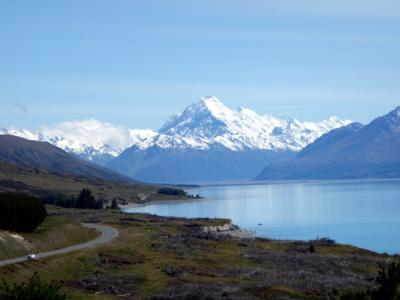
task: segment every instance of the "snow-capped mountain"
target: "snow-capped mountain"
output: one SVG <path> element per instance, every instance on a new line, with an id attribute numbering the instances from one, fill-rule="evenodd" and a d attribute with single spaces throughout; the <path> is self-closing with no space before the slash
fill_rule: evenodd
<path id="1" fill-rule="evenodd" d="M 301 122 L 295 119 L 285 119 L 275 118 L 271 116 L 261 116 L 249 109 L 244 108 L 240 108 L 236 111 L 230 109 L 225 106 L 215 97 L 206 97 L 199 102 L 192 105 L 185 109 L 184 112 L 173 117 L 159 130 L 160 135 L 152 142 L 162 147 L 168 147 L 172 146 L 165 142 L 170 136 L 176 141 L 182 141 L 184 147 L 202 148 L 204 149 L 217 144 L 232 150 L 242 150 L 247 148 L 278 151 L 283 150 L 299 151 L 306 146 L 322 135 L 336 128 L 347 125 L 352 122 L 348 120 L 343 121 L 335 117 L 319 122 Z"/>
<path id="2" fill-rule="evenodd" d="M 342 121 L 335 116 L 320 122 L 303 122 L 293 119 L 283 119 L 270 116 L 261 116 L 249 109 L 241 108 L 235 111 L 225 107 L 216 97 L 206 97 L 197 103 L 190 105 L 182 113 L 172 117 L 156 134 L 150 134 L 124 151 L 116 158 L 110 161 L 107 166 L 126 175 L 145 181 L 157 182 L 184 183 L 244 179 L 253 178 L 267 164 L 284 160 L 289 158 L 322 135 L 332 130 L 350 124 L 349 120 Z"/>
<path id="3" fill-rule="evenodd" d="M 17 129 L 13 128 L 8 129 L 4 127 L 0 126 L 0 135 L 4 135 L 5 134 L 17 136 L 23 138 L 30 140 L 38 140 L 38 135 L 30 131 L 22 129 L 22 130 Z"/>
<path id="4" fill-rule="evenodd" d="M 53 126 L 45 126 L 34 132 L 24 130 L 0 128 L 0 134 L 10 134 L 32 140 L 46 141 L 60 148 L 90 161 L 103 165 L 140 180 L 170 182 L 205 181 L 209 180 L 242 179 L 253 177 L 269 162 L 286 159 L 329 131 L 350 124 L 349 120 L 340 120 L 336 116 L 320 122 L 301 122 L 295 119 L 276 118 L 268 115 L 264 117 L 249 109 L 243 108 L 236 110 L 229 109 L 215 97 L 205 97 L 200 101 L 187 107 L 183 112 L 172 117 L 159 131 L 130 129 L 122 126 L 117 126 L 92 119 L 81 121 L 64 122 Z"/>
<path id="5" fill-rule="evenodd" d="M 89 120 L 64 122 L 53 126 L 45 126 L 41 128 L 36 132 L 32 132 L 24 129 L 21 130 L 13 128 L 7 129 L 0 126 L 0 134 L 9 134 L 31 140 L 48 142 L 68 152 L 75 154 L 84 159 L 103 165 L 111 159 L 118 156 L 125 149 L 135 144 L 138 144 L 158 133 L 151 130 L 133 130 L 120 126 L 114 126 L 109 123 L 103 123 L 93 119 L 87 119 Z"/>
<path id="6" fill-rule="evenodd" d="M 115 126 L 108 123 L 103 123 L 92 119 L 82 121 L 64 122 L 52 127 L 44 127 L 40 129 L 39 139 L 43 141 L 47 141 L 69 152 L 74 153 L 83 158 L 103 165 L 107 161 L 119 155 L 122 151 L 147 137 L 152 136 L 152 131 L 146 130 L 133 130 L 120 126 Z"/>

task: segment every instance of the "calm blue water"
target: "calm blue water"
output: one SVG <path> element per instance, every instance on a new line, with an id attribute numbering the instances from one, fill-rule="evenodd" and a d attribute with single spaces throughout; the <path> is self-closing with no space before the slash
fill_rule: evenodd
<path id="1" fill-rule="evenodd" d="M 259 236 L 281 239 L 309 240 L 318 237 L 329 237 L 341 243 L 347 243 L 379 252 L 400 253 L 400 179 L 390 181 L 351 181 L 290 183 L 255 185 L 202 187 L 188 192 L 208 197 L 199 201 L 162 203 L 127 209 L 131 212 L 143 212 L 166 216 L 191 217 L 222 217 L 232 219 L 234 224 L 253 231 Z"/>

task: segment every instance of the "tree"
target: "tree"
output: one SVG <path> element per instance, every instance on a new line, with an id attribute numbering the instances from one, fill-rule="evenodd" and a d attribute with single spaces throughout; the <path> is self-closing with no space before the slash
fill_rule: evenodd
<path id="1" fill-rule="evenodd" d="M 0 229 L 11 230 L 19 232 L 32 232 L 43 222 L 46 216 L 46 211 L 40 199 L 26 194 L 10 193 L 0 193 Z"/>
<path id="2" fill-rule="evenodd" d="M 112 200 L 111 209 L 118 210 L 119 208 L 118 202 L 116 198 L 115 198 Z"/>
<path id="3" fill-rule="evenodd" d="M 102 209 L 104 208 L 104 204 L 102 199 L 96 200 L 89 189 L 83 189 L 78 197 L 78 198 L 75 203 L 75 208 L 86 209 Z"/>
<path id="4" fill-rule="evenodd" d="M 88 209 L 93 208 L 91 209 L 96 208 L 96 201 L 94 197 L 89 189 L 83 189 L 80 193 L 76 202 L 75 208 Z"/>
<path id="5" fill-rule="evenodd" d="M 76 197 L 69 195 L 54 193 L 55 194 L 50 194 L 46 195 L 41 198 L 43 204 L 46 205 L 46 204 L 53 205 L 66 208 L 74 208 L 76 205 Z"/>
<path id="6" fill-rule="evenodd" d="M 104 201 L 102 199 L 98 199 L 100 200 L 95 201 L 95 207 L 93 208 L 98 209 L 103 209 L 104 207 Z"/>

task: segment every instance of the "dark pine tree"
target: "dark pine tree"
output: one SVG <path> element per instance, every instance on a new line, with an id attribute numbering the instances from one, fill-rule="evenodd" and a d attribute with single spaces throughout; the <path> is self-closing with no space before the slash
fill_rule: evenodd
<path id="1" fill-rule="evenodd" d="M 86 209 L 103 209 L 104 207 L 104 203 L 102 199 L 99 199 L 97 202 L 96 200 L 89 189 L 83 189 L 77 199 L 75 203 L 75 208 Z"/>
<path id="2" fill-rule="evenodd" d="M 101 199 L 99 199 L 99 200 L 95 202 L 95 207 L 96 209 L 100 209 L 100 210 L 104 208 L 104 201 Z"/>
<path id="3" fill-rule="evenodd" d="M 88 189 L 83 189 L 78 197 L 78 198 L 76 202 L 75 208 L 88 209 L 95 209 L 97 204 L 95 199 L 90 190 Z"/>
<path id="4" fill-rule="evenodd" d="M 40 199 L 29 195 L 14 193 L 0 193 L 0 229 L 11 230 L 19 232 L 32 232 L 43 222 L 46 216 L 46 211 Z"/>
<path id="5" fill-rule="evenodd" d="M 111 209 L 118 210 L 119 208 L 118 202 L 116 198 L 115 198 L 112 200 Z"/>

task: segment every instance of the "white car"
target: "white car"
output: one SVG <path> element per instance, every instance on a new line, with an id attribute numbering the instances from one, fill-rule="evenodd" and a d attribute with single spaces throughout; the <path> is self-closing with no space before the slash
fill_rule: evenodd
<path id="1" fill-rule="evenodd" d="M 36 255 L 37 254 L 30 254 L 27 256 L 27 260 L 35 260 L 37 258 Z"/>

